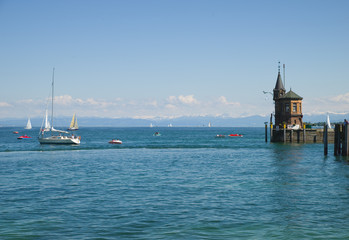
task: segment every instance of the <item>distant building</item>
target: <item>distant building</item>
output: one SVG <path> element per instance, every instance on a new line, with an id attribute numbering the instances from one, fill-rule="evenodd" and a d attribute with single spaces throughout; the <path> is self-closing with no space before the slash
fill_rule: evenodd
<path id="1" fill-rule="evenodd" d="M 303 122 L 302 117 L 303 119 L 302 108 L 302 97 L 301 97 L 291 90 L 287 93 L 281 78 L 280 71 L 279 67 L 278 75 L 275 87 L 273 90 L 273 99 L 275 102 L 275 127 L 283 128 L 284 124 L 286 124 L 287 128 L 298 129 L 303 128 Z"/>

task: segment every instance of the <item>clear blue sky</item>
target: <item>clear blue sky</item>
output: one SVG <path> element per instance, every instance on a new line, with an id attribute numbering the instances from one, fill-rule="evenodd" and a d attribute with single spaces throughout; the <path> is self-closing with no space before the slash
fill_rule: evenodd
<path id="1" fill-rule="evenodd" d="M 286 89 L 291 89 L 304 98 L 303 113 L 336 112 L 349 112 L 348 68 L 349 64 L 349 1 L 294 0 L 290 1 L 214 0 L 127 0 L 123 1 L 111 0 L 50 1 L 46 0 L 0 0 L 0 118 L 14 117 L 43 116 L 50 90 L 52 68 L 56 69 L 55 80 L 56 114 L 68 116 L 75 112 L 80 116 L 123 117 L 172 117 L 186 115 L 219 115 L 235 117 L 258 114 L 269 115 L 273 108 L 272 98 L 261 91 L 272 91 L 276 82 L 278 62 L 286 64 Z"/>

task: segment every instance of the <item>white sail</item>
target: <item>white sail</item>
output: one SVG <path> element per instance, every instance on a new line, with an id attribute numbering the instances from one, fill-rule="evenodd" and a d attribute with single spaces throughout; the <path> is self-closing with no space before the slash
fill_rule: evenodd
<path id="1" fill-rule="evenodd" d="M 327 113 L 327 122 L 326 123 L 329 129 L 331 129 L 331 125 L 329 116 Z"/>
<path id="2" fill-rule="evenodd" d="M 26 127 L 24 128 L 27 129 L 32 129 L 32 127 L 31 122 L 29 117 L 28 120 Z"/>
<path id="3" fill-rule="evenodd" d="M 44 129 L 45 131 L 49 131 L 51 128 L 50 124 L 48 120 L 48 111 L 46 110 L 45 122 Z"/>

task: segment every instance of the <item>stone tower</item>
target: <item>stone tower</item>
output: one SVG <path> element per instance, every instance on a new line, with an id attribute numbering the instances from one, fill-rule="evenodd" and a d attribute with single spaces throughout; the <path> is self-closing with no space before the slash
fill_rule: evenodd
<path id="1" fill-rule="evenodd" d="M 280 69 L 279 67 L 278 75 L 275 87 L 273 90 L 273 99 L 275 103 L 275 126 L 282 128 L 285 123 L 288 128 L 298 129 L 302 128 L 303 124 L 302 117 L 303 119 L 302 108 L 302 97 L 301 97 L 291 90 L 287 94 L 280 74 Z"/>

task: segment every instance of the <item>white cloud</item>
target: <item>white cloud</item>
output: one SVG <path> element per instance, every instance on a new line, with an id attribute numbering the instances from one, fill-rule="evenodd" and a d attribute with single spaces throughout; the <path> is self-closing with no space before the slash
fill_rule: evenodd
<path id="1" fill-rule="evenodd" d="M 6 102 L 0 102 L 0 107 L 11 107 L 12 105 Z"/>
<path id="2" fill-rule="evenodd" d="M 307 99 L 303 101 L 303 114 L 313 115 L 331 113 L 348 113 L 349 111 L 349 93 L 344 93 L 346 94 L 342 94 L 332 97 L 327 97 L 312 99 Z"/>
<path id="3" fill-rule="evenodd" d="M 117 118 L 128 117 L 148 118 L 155 117 L 163 117 L 198 116 L 219 116 L 236 117 L 267 114 L 273 111 L 273 104 L 266 104 L 264 100 L 250 103 L 242 103 L 235 101 L 231 101 L 227 96 L 217 96 L 217 97 L 197 99 L 192 95 L 187 95 L 169 96 L 163 99 L 147 98 L 149 99 L 124 99 L 116 98 L 111 100 L 90 98 L 84 99 L 77 98 L 67 95 L 55 97 L 55 116 L 70 116 L 75 113 L 80 117 L 88 117 L 92 116 Z M 336 113 L 349 112 L 349 93 L 340 95 L 326 98 L 309 99 L 303 100 L 303 114 L 315 114 L 327 112 Z M 32 117 L 41 117 L 44 113 L 47 103 L 47 99 L 36 100 L 28 99 L 11 102 L 0 102 L 0 107 L 2 110 L 0 117 L 27 117 L 28 115 Z M 47 106 L 50 107 L 50 101 Z"/>
<path id="4" fill-rule="evenodd" d="M 185 96 L 181 95 L 177 97 L 175 96 L 169 96 L 167 99 L 168 102 L 172 104 L 177 104 L 179 103 L 188 105 L 199 104 L 199 101 L 193 97 L 195 96 L 193 95 L 189 95 Z"/>
<path id="5" fill-rule="evenodd" d="M 169 96 L 167 99 L 168 102 L 173 103 L 177 102 L 177 97 L 175 96 Z"/>
<path id="6" fill-rule="evenodd" d="M 55 104 L 67 105 L 72 103 L 73 101 L 74 103 L 74 100 L 72 96 L 66 95 L 62 95 L 64 96 L 56 96 L 54 99 Z"/>
<path id="7" fill-rule="evenodd" d="M 349 92 L 341 95 L 340 95 L 330 98 L 331 101 L 339 103 L 349 103 Z"/>
<path id="8" fill-rule="evenodd" d="M 238 102 L 228 102 L 225 96 L 220 96 L 218 99 L 219 102 L 225 105 L 239 106 L 242 105 Z"/>
<path id="9" fill-rule="evenodd" d="M 199 104 L 199 103 L 194 97 L 194 95 L 190 95 L 186 96 L 180 95 L 178 98 L 179 101 L 184 104 L 191 104 L 189 105 L 195 104 Z"/>
<path id="10" fill-rule="evenodd" d="M 176 106 L 172 104 L 167 104 L 166 103 L 165 108 L 169 109 L 173 109 L 171 110 L 176 109 Z"/>

